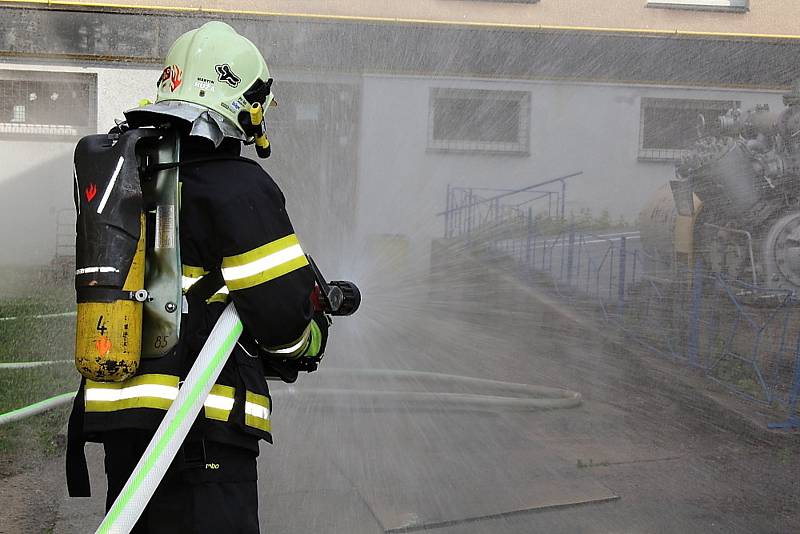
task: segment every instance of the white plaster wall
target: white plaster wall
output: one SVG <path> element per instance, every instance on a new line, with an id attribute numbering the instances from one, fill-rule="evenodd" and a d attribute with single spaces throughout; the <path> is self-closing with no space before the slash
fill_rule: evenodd
<path id="1" fill-rule="evenodd" d="M 55 254 L 57 225 L 56 220 L 58 211 L 72 208 L 72 156 L 75 141 L 64 142 L 2 139 L 0 143 L 0 233 L 0 265 L 39 265 L 48 263 Z M 62 72 L 95 73 L 97 77 L 98 111 L 97 132 L 108 131 L 113 125 L 113 118 L 121 118 L 124 110 L 135 106 L 140 98 L 154 98 L 158 69 L 77 68 L 49 65 L 24 65 L 12 63 L 0 63 L 0 69 Z"/>
<path id="2" fill-rule="evenodd" d="M 413 256 L 426 258 L 432 237 L 442 237 L 444 220 L 434 214 L 445 210 L 446 185 L 469 187 L 520 188 L 577 171 L 585 173 L 568 181 L 566 211 L 576 213 L 582 208 L 591 208 L 595 216 L 606 208 L 614 218 L 621 215 L 632 221 L 650 195 L 674 174 L 674 164 L 637 161 L 641 97 L 740 100 L 744 108 L 760 103 L 768 103 L 775 109 L 782 108 L 781 95 L 775 92 L 749 92 L 725 90 L 589 84 L 581 84 L 384 76 L 366 76 L 364 80 L 361 122 L 358 211 L 359 233 L 363 236 L 385 233 L 407 235 L 411 241 Z M 429 94 L 432 87 L 441 87 L 527 91 L 531 94 L 530 156 L 448 153 L 427 151 Z"/>
<path id="3" fill-rule="evenodd" d="M 443 219 L 434 215 L 444 209 L 447 183 L 456 186 L 518 188 L 580 169 L 585 175 L 569 180 L 567 212 L 590 206 L 595 214 L 604 209 L 631 219 L 652 192 L 672 176 L 673 168 L 670 163 L 644 163 L 637 160 L 641 97 L 691 98 L 741 100 L 743 107 L 766 102 L 780 109 L 781 99 L 779 93 L 612 85 L 553 83 L 366 75 L 363 80 L 359 146 L 358 195 L 353 200 L 359 235 L 398 234 L 409 237 L 413 257 L 427 258 L 431 239 L 443 235 Z M 72 205 L 71 162 L 73 143 L 0 140 L 0 264 L 39 264 L 49 262 L 55 252 L 55 213 Z M 531 95 L 530 156 L 514 156 L 432 152 L 427 150 L 428 102 L 431 87 L 452 87 L 530 91 Z M 135 106 L 140 98 L 153 98 L 159 67 L 145 68 L 94 67 L 81 68 L 47 65 L 0 64 L 0 69 L 88 72 L 98 75 L 98 131 L 107 131 L 125 110 Z M 22 185 L 16 177 L 28 171 L 35 172 Z M 286 72 L 283 79 L 295 79 L 294 73 Z"/>

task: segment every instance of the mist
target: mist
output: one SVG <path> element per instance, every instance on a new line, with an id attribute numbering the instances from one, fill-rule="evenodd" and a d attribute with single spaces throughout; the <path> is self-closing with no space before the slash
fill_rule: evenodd
<path id="1" fill-rule="evenodd" d="M 264 161 L 245 148 L 281 186 L 296 233 L 327 279 L 356 282 L 364 300 L 356 315 L 335 318 L 321 369 L 290 384 L 270 381 L 274 445 L 262 444 L 259 462 L 260 523 L 263 532 L 630 533 L 702 532 L 783 533 L 800 530 L 798 413 L 800 392 L 800 264 L 797 257 L 800 198 L 797 37 L 774 8 L 732 0 L 726 11 L 682 11 L 620 1 L 618 25 L 579 2 L 561 10 L 542 2 L 412 2 L 405 6 L 272 2 L 276 14 L 235 12 L 252 6 L 205 5 L 258 45 L 270 66 L 277 105 L 265 119 L 273 155 Z M 153 99 L 162 59 L 175 37 L 212 19 L 206 14 L 178 10 L 65 6 L 35 10 L 11 3 L 0 8 L 0 162 L 0 404 L 4 413 L 77 389 L 80 377 L 72 364 L 75 337 L 73 151 L 79 137 L 108 130 L 143 98 Z M 67 405 L 0 426 L 0 495 L 8 515 L 0 532 L 93 532 L 104 516 L 103 451 L 96 443 L 87 447 L 94 498 L 68 499 L 62 473 Z"/>

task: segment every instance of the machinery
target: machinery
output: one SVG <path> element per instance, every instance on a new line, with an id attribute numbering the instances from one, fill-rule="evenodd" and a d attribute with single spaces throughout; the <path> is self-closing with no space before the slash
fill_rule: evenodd
<path id="1" fill-rule="evenodd" d="M 714 118 L 699 117 L 698 130 L 701 136 L 687 156 L 676 167 L 676 178 L 658 192 L 639 215 L 645 270 L 651 278 L 678 280 L 698 263 L 704 271 L 723 275 L 727 278 L 764 288 L 800 290 L 800 82 L 784 98 L 785 109 L 772 111 L 766 104 L 744 111 L 736 109 Z"/>

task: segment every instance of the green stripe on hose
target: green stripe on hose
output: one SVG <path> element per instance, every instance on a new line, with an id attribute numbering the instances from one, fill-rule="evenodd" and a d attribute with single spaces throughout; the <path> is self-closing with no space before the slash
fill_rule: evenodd
<path id="1" fill-rule="evenodd" d="M 18 415 L 22 414 L 29 411 L 33 411 L 42 406 L 47 404 L 59 402 L 63 400 L 66 401 L 74 397 L 77 393 L 73 392 L 67 392 L 35 403 L 24 407 L 0 414 L 0 425 L 4 424 L 9 419 L 13 419 Z"/>
<path id="2" fill-rule="evenodd" d="M 188 414 L 189 407 L 194 404 L 203 389 L 211 379 L 214 370 L 222 359 L 226 358 L 239 337 L 243 329 L 241 321 L 236 321 L 234 327 L 218 350 L 210 364 L 204 369 L 200 378 L 189 393 L 185 401 L 180 407 L 164 433 L 154 447 L 152 453 L 145 458 L 145 462 L 142 469 L 137 471 L 136 476 L 121 496 L 117 499 L 101 525 L 98 529 L 98 533 L 108 533 L 124 509 L 128 506 L 131 499 L 142 483 L 153 469 L 155 461 L 160 457 L 168 443 L 170 442 L 178 428 L 184 421 Z"/>

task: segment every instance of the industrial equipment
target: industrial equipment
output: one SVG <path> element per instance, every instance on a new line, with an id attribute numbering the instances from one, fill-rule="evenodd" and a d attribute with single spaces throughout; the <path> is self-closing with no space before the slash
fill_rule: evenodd
<path id="1" fill-rule="evenodd" d="M 718 274 L 730 279 L 760 287 L 795 291 L 800 288 L 800 81 L 784 97 L 784 109 L 772 111 L 767 104 L 746 110 L 733 109 L 718 117 L 699 117 L 698 129 L 700 137 L 689 152 L 676 167 L 676 178 L 659 190 L 639 215 L 645 270 L 652 279 L 678 280 L 697 265 L 705 272 Z"/>

